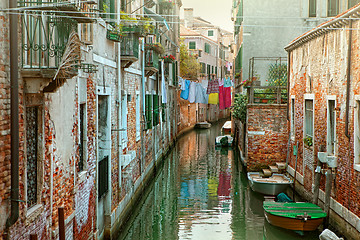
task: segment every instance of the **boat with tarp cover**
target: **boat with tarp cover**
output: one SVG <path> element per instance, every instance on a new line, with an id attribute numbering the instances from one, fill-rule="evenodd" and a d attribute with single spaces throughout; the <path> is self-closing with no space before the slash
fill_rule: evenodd
<path id="1" fill-rule="evenodd" d="M 323 223 L 324 218 L 326 217 L 326 213 L 318 206 L 314 204 L 310 203 L 302 202 L 272 202 L 264 201 L 263 206 L 266 218 L 269 223 L 275 226 L 281 227 L 287 229 L 299 231 L 313 231 L 317 229 L 319 225 Z"/>

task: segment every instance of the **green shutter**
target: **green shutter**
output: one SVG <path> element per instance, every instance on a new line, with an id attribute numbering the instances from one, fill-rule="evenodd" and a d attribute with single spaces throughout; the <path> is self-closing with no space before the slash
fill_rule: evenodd
<path id="1" fill-rule="evenodd" d="M 215 73 L 217 76 L 217 67 L 215 67 Z"/>
<path id="2" fill-rule="evenodd" d="M 189 42 L 189 49 L 196 49 L 196 42 Z"/>
<path id="3" fill-rule="evenodd" d="M 145 97 L 145 108 L 146 124 L 146 129 L 151 129 L 152 127 L 152 95 L 148 95 L 148 93 Z"/>
<path id="4" fill-rule="evenodd" d="M 155 126 L 159 124 L 159 96 L 157 95 L 153 95 L 153 126 Z"/>
<path id="5" fill-rule="evenodd" d="M 166 122 L 166 104 L 164 103 L 162 103 L 162 122 Z"/>

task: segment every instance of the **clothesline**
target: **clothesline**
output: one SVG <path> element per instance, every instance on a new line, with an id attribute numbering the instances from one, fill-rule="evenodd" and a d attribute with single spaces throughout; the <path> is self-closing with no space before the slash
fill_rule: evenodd
<path id="1" fill-rule="evenodd" d="M 234 86 L 233 81 L 229 77 L 221 79 L 207 80 L 202 80 L 201 82 L 197 82 L 184 79 L 180 77 L 179 79 L 179 83 L 181 91 L 180 97 L 185 100 L 187 100 L 191 103 L 198 103 L 219 105 L 219 109 L 225 109 L 231 107 L 232 98 L 231 97 L 231 87 Z"/>

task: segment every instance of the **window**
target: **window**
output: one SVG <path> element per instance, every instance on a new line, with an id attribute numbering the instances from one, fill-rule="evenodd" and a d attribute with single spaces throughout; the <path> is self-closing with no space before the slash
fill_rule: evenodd
<path id="1" fill-rule="evenodd" d="M 348 8 L 350 8 L 354 6 L 358 3 L 359 3 L 359 0 L 348 0 Z"/>
<path id="2" fill-rule="evenodd" d="M 210 44 L 206 43 L 205 42 L 205 47 L 204 45 L 205 51 L 206 53 L 210 54 L 211 50 L 211 48 Z"/>
<path id="3" fill-rule="evenodd" d="M 111 13 L 115 13 L 115 0 L 99 0 L 99 4 L 100 12 L 102 12 L 101 17 L 105 19 L 106 20 L 116 19 L 116 15 L 114 14 L 108 14 Z"/>
<path id="4" fill-rule="evenodd" d="M 358 171 L 360 171 L 360 96 L 355 96 L 357 100 L 356 101 L 356 105 L 354 117 L 354 159 L 354 168 Z"/>
<path id="5" fill-rule="evenodd" d="M 145 99 L 145 108 L 146 124 L 146 129 L 151 129 L 152 127 L 152 95 L 148 94 L 146 94 Z"/>
<path id="6" fill-rule="evenodd" d="M 208 36 L 214 36 L 214 31 L 213 30 L 209 30 L 208 32 Z"/>
<path id="7" fill-rule="evenodd" d="M 157 126 L 159 123 L 159 116 L 160 118 L 159 112 L 160 108 L 159 110 L 159 96 L 157 95 L 153 95 L 153 126 Z"/>
<path id="8" fill-rule="evenodd" d="M 140 103 L 140 95 L 138 92 L 136 95 L 136 139 L 139 140 L 140 140 L 140 124 L 141 116 L 140 112 L 141 108 Z"/>
<path id="9" fill-rule="evenodd" d="M 306 99 L 305 102 L 305 137 L 313 137 L 313 100 Z"/>
<path id="10" fill-rule="evenodd" d="M 207 65 L 207 75 L 210 76 L 210 72 L 211 66 L 209 65 Z"/>
<path id="11" fill-rule="evenodd" d="M 86 108 L 86 104 L 84 103 L 82 104 L 80 104 L 80 110 L 79 127 L 80 133 L 79 131 L 80 138 L 79 149 L 79 153 L 78 172 L 79 172 L 83 171 L 86 160 L 85 152 L 86 152 Z"/>
<path id="12" fill-rule="evenodd" d="M 206 72 L 206 64 L 202 62 L 200 63 L 201 65 L 201 73 L 205 74 Z"/>
<path id="13" fill-rule="evenodd" d="M 293 137 L 294 139 L 295 135 L 295 100 L 293 97 L 291 100 L 291 137 Z"/>
<path id="14" fill-rule="evenodd" d="M 309 17 L 316 17 L 316 7 L 317 3 L 316 0 L 309 0 Z"/>
<path id="15" fill-rule="evenodd" d="M 189 43 L 189 49 L 196 49 L 196 42 L 192 41 L 190 42 Z"/>
<path id="16" fill-rule="evenodd" d="M 336 128 L 335 126 L 336 122 L 335 105 L 335 100 L 328 100 L 327 127 L 327 152 L 334 155 L 335 153 Z"/>
<path id="17" fill-rule="evenodd" d="M 127 144 L 127 117 L 128 113 L 127 102 L 127 94 L 125 94 L 122 96 L 121 109 L 121 126 L 122 132 L 121 130 L 122 140 L 122 144 L 123 148 L 125 148 Z"/>
<path id="18" fill-rule="evenodd" d="M 339 14 L 339 0 L 328 0 L 327 16 L 335 16 Z"/>
<path id="19" fill-rule="evenodd" d="M 38 140 L 39 136 L 39 106 L 32 106 L 30 107 L 26 107 L 26 153 L 27 169 L 26 167 L 27 175 L 27 204 L 28 208 L 30 208 L 37 204 L 38 198 L 38 156 L 39 144 Z"/>
<path id="20" fill-rule="evenodd" d="M 161 107 L 162 109 L 162 122 L 166 122 L 166 114 L 167 108 L 166 107 L 166 103 L 162 103 Z"/>
<path id="21" fill-rule="evenodd" d="M 91 23 L 87 23 L 89 24 L 82 24 L 81 27 L 81 38 L 82 42 L 89 44 L 92 44 L 93 40 L 93 24 Z"/>
<path id="22" fill-rule="evenodd" d="M 109 188 L 109 180 L 108 182 L 109 176 L 109 169 L 108 165 L 109 160 L 109 156 L 105 156 L 100 162 L 99 160 L 98 171 L 98 198 L 100 199 L 108 192 Z"/>

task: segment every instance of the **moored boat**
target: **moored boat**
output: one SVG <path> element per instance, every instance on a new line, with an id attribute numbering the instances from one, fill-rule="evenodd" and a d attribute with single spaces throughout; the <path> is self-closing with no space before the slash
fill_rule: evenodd
<path id="1" fill-rule="evenodd" d="M 261 193 L 265 195 L 277 195 L 282 192 L 289 186 L 294 182 L 283 174 L 274 174 L 273 173 L 271 177 L 262 177 L 259 172 L 250 172 L 247 174 L 250 186 L 254 192 L 255 191 Z"/>
<path id="2" fill-rule="evenodd" d="M 195 128 L 200 129 L 207 129 L 211 127 L 211 123 L 207 122 L 199 122 L 195 124 Z"/>
<path id="3" fill-rule="evenodd" d="M 323 223 L 324 218 L 326 217 L 326 213 L 318 206 L 314 204 L 310 203 L 298 202 L 294 203 L 294 202 L 287 203 L 279 202 L 268 202 L 264 201 L 263 205 L 265 216 L 268 222 L 273 225 L 287 229 L 298 231 L 313 231 L 317 229 L 319 225 Z"/>
<path id="4" fill-rule="evenodd" d="M 225 135 L 231 134 L 231 121 L 226 121 L 222 127 L 222 133 Z"/>
<path id="5" fill-rule="evenodd" d="M 218 146 L 222 146 L 226 147 L 227 146 L 231 146 L 233 142 L 233 137 L 232 137 L 229 135 L 222 135 L 224 136 L 219 136 L 215 138 L 215 145 Z M 226 143 L 227 141 L 227 145 Z M 222 140 L 223 139 L 225 140 Z"/>

